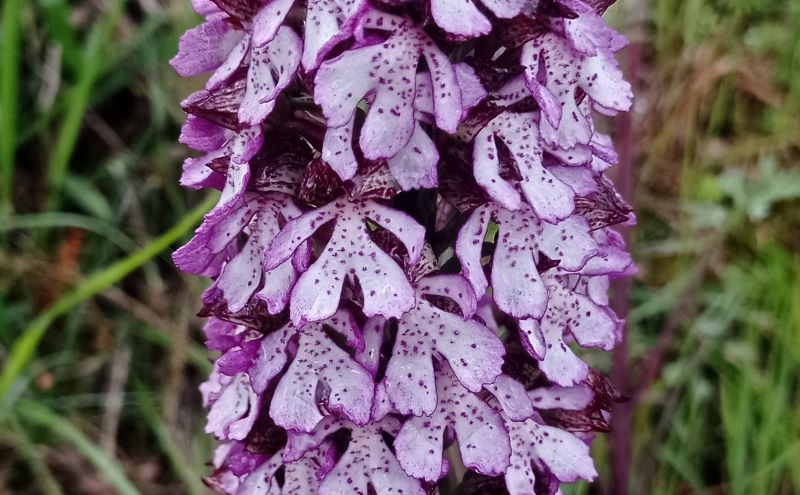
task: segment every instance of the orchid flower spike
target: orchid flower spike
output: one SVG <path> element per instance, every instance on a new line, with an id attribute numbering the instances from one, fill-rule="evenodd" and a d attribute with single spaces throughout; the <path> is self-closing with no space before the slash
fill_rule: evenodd
<path id="1" fill-rule="evenodd" d="M 184 34 L 171 64 L 182 77 L 209 76 L 204 87 L 181 103 L 188 116 L 179 139 L 195 152 L 184 162 L 181 183 L 188 188 L 219 190 L 219 201 L 187 244 L 173 254 L 180 270 L 212 279 L 202 299 L 207 347 L 217 355 L 212 374 L 200 388 L 208 411 L 207 433 L 220 440 L 207 484 L 225 495 L 431 494 L 456 460 L 467 468 L 472 487 L 476 478 L 511 495 L 555 495 L 563 484 L 597 477 L 589 447 L 596 432 L 607 431 L 614 390 L 582 357 L 582 348 L 612 349 L 621 337 L 622 323 L 608 306 L 609 280 L 632 275 L 636 269 L 614 224 L 634 224 L 635 216 L 604 174 L 618 162 L 611 140 L 596 128 L 592 118 L 629 110 L 633 96 L 614 57 L 627 42 L 600 17 L 612 0 L 191 0 L 203 23 Z"/>

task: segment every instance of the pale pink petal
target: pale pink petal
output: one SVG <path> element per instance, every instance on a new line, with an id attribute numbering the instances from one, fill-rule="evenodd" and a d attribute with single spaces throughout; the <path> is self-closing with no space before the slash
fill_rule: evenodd
<path id="1" fill-rule="evenodd" d="M 504 475 L 509 495 L 533 495 L 537 477 L 537 473 L 555 476 L 559 481 L 567 483 L 580 479 L 591 480 L 597 476 L 588 446 L 575 435 L 560 429 L 540 424 L 531 418 L 523 422 L 505 421 L 511 440 L 511 459 L 510 466 Z"/>
<path id="2" fill-rule="evenodd" d="M 302 59 L 303 67 L 308 71 L 316 69 L 331 49 L 340 42 L 352 36 L 368 7 L 368 0 L 308 0 L 306 19 L 305 44 Z"/>
<path id="3" fill-rule="evenodd" d="M 464 319 L 468 319 L 474 315 L 477 309 L 477 302 L 475 294 L 468 282 L 465 278 L 459 275 L 453 275 L 444 274 L 425 277 L 418 283 L 417 290 L 419 294 L 446 297 L 458 304 Z"/>
<path id="4" fill-rule="evenodd" d="M 488 205 L 475 210 L 460 230 L 456 243 L 456 252 L 461 262 L 463 275 L 468 279 L 474 290 L 475 294 L 479 297 L 484 295 L 489 285 L 488 281 L 484 273 L 481 261 L 484 241 L 491 219 L 492 209 Z"/>
<path id="5" fill-rule="evenodd" d="M 515 421 L 523 421 L 534 414 L 532 399 L 528 394 L 522 384 L 505 374 L 499 375 L 494 383 L 486 385 L 485 388 L 492 393 L 500 405 L 504 413 L 511 419 Z"/>
<path id="6" fill-rule="evenodd" d="M 259 410 L 258 397 L 252 387 L 248 376 L 242 373 L 233 377 L 229 384 L 223 385 L 221 393 L 211 406 L 208 415 L 208 420 L 205 432 L 214 434 L 218 438 L 240 440 L 245 438 L 250 431 L 257 418 Z"/>
<path id="7" fill-rule="evenodd" d="M 353 116 L 347 123 L 339 127 L 328 127 L 325 133 L 322 150 L 322 159 L 344 180 L 349 180 L 357 173 L 358 165 L 352 146 L 352 137 L 355 121 Z"/>
<path id="8" fill-rule="evenodd" d="M 181 76 L 190 77 L 217 69 L 226 59 L 231 50 L 242 40 L 243 33 L 232 29 L 229 23 L 222 19 L 213 19 L 187 31 L 180 39 L 178 54 L 169 62 Z"/>
<path id="9" fill-rule="evenodd" d="M 195 150 L 203 152 L 211 152 L 221 149 L 227 138 L 224 128 L 216 124 L 202 118 L 191 115 L 189 115 L 181 129 L 179 141 L 184 144 Z"/>
<path id="10" fill-rule="evenodd" d="M 476 37 L 489 33 L 492 27 L 491 23 L 480 11 L 471 0 L 431 0 L 431 13 L 434 20 L 439 27 L 452 34 L 468 38 Z"/>
<path id="11" fill-rule="evenodd" d="M 397 421 L 391 418 L 386 418 L 380 422 L 364 427 L 352 429 L 350 441 L 346 451 L 334 468 L 325 478 L 320 486 L 319 495 L 341 495 L 347 493 L 368 493 L 368 486 L 372 486 L 376 495 L 424 495 L 425 493 L 419 482 L 405 473 L 381 436 L 381 432 L 389 430 L 393 434 L 397 427 Z"/>
<path id="12" fill-rule="evenodd" d="M 416 123 L 414 131 L 408 143 L 395 155 L 387 160 L 387 164 L 392 174 L 404 190 L 432 188 L 436 187 L 438 183 L 437 164 L 439 160 L 439 155 L 435 145 L 426 132 L 421 128 L 420 124 Z"/>
<path id="13" fill-rule="evenodd" d="M 591 388 L 585 385 L 579 385 L 567 388 L 558 386 L 543 387 L 537 388 L 529 392 L 529 396 L 535 408 L 540 409 L 554 409 L 581 410 L 589 406 L 594 398 L 594 393 Z"/>
<path id="14" fill-rule="evenodd" d="M 399 320 L 396 340 L 386 373 L 387 393 L 399 412 L 406 414 L 430 414 L 436 404 L 433 379 L 433 353 L 438 352 L 447 360 L 458 378 L 467 389 L 478 392 L 485 383 L 492 383 L 501 370 L 505 349 L 492 330 L 474 320 L 466 320 L 454 314 L 440 309 L 419 296 L 415 306 Z M 420 282 L 421 287 L 425 285 L 425 277 Z"/>
<path id="15" fill-rule="evenodd" d="M 267 0 L 258 11 L 253 21 L 253 43 L 255 47 L 262 47 L 273 40 L 286 17 L 296 0 Z"/>
<path id="16" fill-rule="evenodd" d="M 293 79 L 299 66 L 302 47 L 302 41 L 292 29 L 287 27 L 281 27 L 274 38 L 264 46 L 254 48 L 251 55 L 250 66 L 248 70 L 246 91 L 239 110 L 239 119 L 243 124 L 258 125 L 267 117 L 274 107 L 274 101 L 280 93 Z"/>
<path id="17" fill-rule="evenodd" d="M 452 427 L 455 432 L 462 460 L 467 467 L 480 473 L 491 476 L 501 474 L 507 467 L 510 454 L 510 444 L 501 416 L 475 394 L 464 388 L 445 365 L 436 378 L 438 404 L 435 412 L 430 416 L 410 417 L 401 429 L 395 441 L 397 456 L 403 469 L 410 475 L 430 482 L 438 480 L 445 471 L 443 464 L 443 440 L 446 427 Z"/>
<path id="18" fill-rule="evenodd" d="M 374 387 L 369 373 L 321 331 L 304 329 L 300 336 L 297 354 L 279 383 L 270 407 L 270 415 L 277 425 L 290 429 L 311 432 L 324 416 L 317 406 L 317 390 L 321 383 L 327 390 L 326 401 L 328 409 L 342 414 L 357 424 L 365 424 L 369 421 Z"/>
<path id="19" fill-rule="evenodd" d="M 219 66 L 211 76 L 206 83 L 206 90 L 211 91 L 217 90 L 230 80 L 233 75 L 245 62 L 250 52 L 250 36 L 244 36 L 230 51 L 223 63 Z"/>

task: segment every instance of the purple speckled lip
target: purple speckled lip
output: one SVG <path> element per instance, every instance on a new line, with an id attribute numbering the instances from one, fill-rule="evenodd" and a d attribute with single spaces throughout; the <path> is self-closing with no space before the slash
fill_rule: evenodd
<path id="1" fill-rule="evenodd" d="M 593 113 L 610 115 L 630 109 L 632 95 L 614 57 L 627 42 L 599 17 L 610 2 L 570 0 L 193 0 L 193 7 L 206 21 L 183 36 L 171 65 L 184 77 L 211 74 L 205 87 L 182 102 L 188 116 L 179 140 L 198 153 L 184 162 L 182 185 L 220 190 L 220 199 L 189 242 L 172 255 L 179 269 L 214 280 L 203 296 L 207 347 L 220 355 L 201 390 L 208 415 L 206 431 L 221 441 L 207 483 L 221 493 L 233 495 L 299 494 L 426 494 L 449 473 L 453 461 L 483 476 L 497 477 L 511 495 L 556 494 L 562 484 L 597 477 L 588 446 L 596 432 L 606 431 L 614 392 L 603 377 L 580 358 L 582 348 L 613 349 L 623 326 L 608 306 L 608 280 L 633 275 L 635 267 L 614 224 L 635 224 L 634 214 L 603 174 L 618 161 L 610 139 L 594 128 Z"/>

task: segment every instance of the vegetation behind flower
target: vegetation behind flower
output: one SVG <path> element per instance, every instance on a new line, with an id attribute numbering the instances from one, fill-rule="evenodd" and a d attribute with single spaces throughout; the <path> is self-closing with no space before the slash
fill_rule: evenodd
<path id="1" fill-rule="evenodd" d="M 168 260 L 148 261 L 192 225 L 195 213 L 180 221 L 186 197 L 171 188 L 174 159 L 185 152 L 168 143 L 180 114 L 159 91 L 176 87 L 168 68 L 154 71 L 152 62 L 170 56 L 176 41 L 170 28 L 181 14 L 178 8 L 167 15 L 142 1 L 103 16 L 91 38 L 82 35 L 98 16 L 93 7 L 75 8 L 65 27 L 56 1 L 45 10 L 23 5 L 22 93 L 25 111 L 14 122 L 19 128 L 17 163 L 15 173 L 17 214 L 3 225 L 41 230 L 13 230 L 1 273 L 10 291 L 0 313 L 6 322 L 3 343 L 14 359 L 4 362 L 4 377 L 14 377 L 6 397 L 5 443 L 15 455 L 4 456 L 12 487 L 31 486 L 30 473 L 46 492 L 108 493 L 107 478 L 119 492 L 175 493 L 176 483 L 195 494 L 209 454 L 191 411 L 198 411 L 192 383 L 207 372 L 204 352 L 186 338 L 194 324 L 189 280 L 178 280 Z M 747 4 L 726 8 L 697 3 L 689 10 L 664 4 L 648 17 L 657 23 L 657 45 L 626 28 L 634 43 L 645 43 L 645 69 L 637 75 L 642 108 L 644 167 L 636 186 L 641 227 L 633 245 L 643 270 L 634 287 L 632 350 L 634 377 L 661 361 L 634 400 L 638 411 L 633 437 L 640 449 L 632 469 L 633 492 L 673 493 L 685 487 L 747 493 L 791 493 L 796 424 L 769 418 L 792 417 L 791 370 L 795 368 L 791 342 L 794 263 L 780 248 L 794 246 L 791 209 L 784 199 L 793 197 L 793 135 L 791 73 L 792 30 L 783 28 L 790 7 Z M 24 327 L 45 329 L 37 348 L 29 336 L 11 345 Z M 605 477 L 603 437 L 595 449 L 601 479 Z M 456 465 L 442 483 L 449 487 L 464 473 Z M 163 233 L 175 225 L 180 227 L 151 244 L 147 232 Z M 593 365 L 605 370 L 604 359 L 583 353 Z M 36 188 L 50 175 L 51 193 Z M 64 47 L 60 57 L 47 47 Z M 658 345 L 657 335 L 674 335 Z M 669 200 L 681 191 L 682 203 Z M 685 100 L 718 104 L 681 104 Z M 120 279 L 119 289 L 105 289 Z M 775 72 L 769 61 L 782 62 Z M 762 401 L 745 400 L 755 393 Z"/>

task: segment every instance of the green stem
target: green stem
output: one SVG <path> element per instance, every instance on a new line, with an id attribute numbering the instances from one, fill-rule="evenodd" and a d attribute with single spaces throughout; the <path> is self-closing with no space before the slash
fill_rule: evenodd
<path id="1" fill-rule="evenodd" d="M 210 196 L 197 207 L 182 217 L 174 227 L 139 250 L 113 264 L 105 269 L 86 278 L 83 283 L 64 295 L 30 323 L 23 333 L 13 344 L 0 375 L 0 403 L 4 400 L 16 379 L 31 360 L 46 331 L 54 321 L 77 305 L 91 298 L 100 292 L 113 285 L 163 251 L 190 231 L 208 210 L 212 207 L 216 200 L 215 196 Z"/>
<path id="2" fill-rule="evenodd" d="M 16 147 L 17 132 L 19 84 L 20 16 L 22 5 L 22 0 L 4 0 L 2 12 L 2 38 L 0 44 L 0 212 L 11 213 L 13 209 L 13 185 L 14 159 Z"/>

